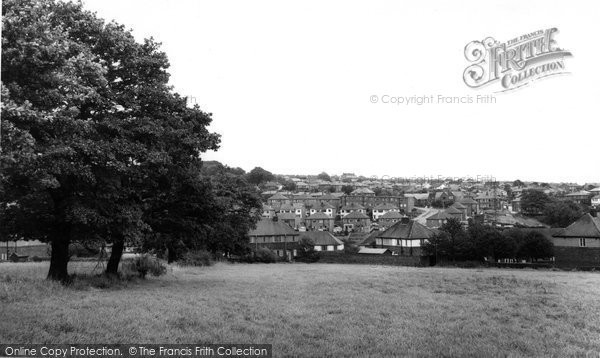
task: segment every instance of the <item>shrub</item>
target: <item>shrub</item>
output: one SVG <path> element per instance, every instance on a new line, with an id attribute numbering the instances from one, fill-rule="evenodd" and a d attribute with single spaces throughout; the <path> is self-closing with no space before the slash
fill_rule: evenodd
<path id="1" fill-rule="evenodd" d="M 272 263 L 277 262 L 279 258 L 276 254 L 276 253 L 271 250 L 267 248 L 259 248 L 255 251 L 254 256 L 254 261 L 257 262 L 268 263 Z"/>
<path id="2" fill-rule="evenodd" d="M 298 251 L 298 255 L 296 259 L 297 261 L 310 263 L 318 261 L 320 258 L 320 253 L 314 250 L 314 242 L 310 239 L 304 238 L 299 241 L 300 248 Z"/>
<path id="3" fill-rule="evenodd" d="M 183 254 L 182 257 L 178 262 L 181 266 L 211 266 L 213 263 L 213 259 L 212 255 L 208 251 L 202 250 L 198 250 L 194 251 L 189 251 Z"/>
<path id="4" fill-rule="evenodd" d="M 357 254 L 359 251 L 359 247 L 353 244 L 349 243 L 345 243 L 344 248 L 344 252 L 347 254 Z"/>
<path id="5" fill-rule="evenodd" d="M 131 260 L 122 263 L 122 271 L 126 276 L 130 273 L 135 273 L 141 278 L 145 278 L 149 272 L 152 276 L 159 276 L 164 275 L 167 271 L 166 266 L 158 259 L 148 254 L 142 254 Z"/>

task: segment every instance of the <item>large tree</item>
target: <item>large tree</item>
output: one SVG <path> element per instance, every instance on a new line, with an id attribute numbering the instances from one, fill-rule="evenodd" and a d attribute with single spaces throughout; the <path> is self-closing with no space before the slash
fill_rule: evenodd
<path id="1" fill-rule="evenodd" d="M 521 203 L 522 212 L 527 215 L 543 215 L 544 207 L 551 201 L 547 194 L 542 191 L 538 190 L 526 190 L 522 192 Z"/>
<path id="2" fill-rule="evenodd" d="M 189 181 L 190 171 L 200 167 L 200 153 L 218 147 L 219 137 L 206 129 L 212 118 L 198 108 L 187 108 L 185 99 L 174 93 L 168 83 L 168 59 L 153 40 L 139 44 L 121 25 L 104 22 L 78 4 L 48 0 L 8 0 L 3 3 L 2 62 L 2 164 L 0 214 L 11 233 L 29 239 L 37 238 L 49 242 L 53 248 L 48 278 L 67 281 L 68 246 L 74 240 L 90 240 L 102 237 L 114 244 L 109 270 L 116 270 L 125 240 L 139 239 L 151 226 L 143 221 L 144 214 L 157 199 L 167 196 L 172 190 L 165 178 L 175 176 L 179 187 Z"/>
<path id="3" fill-rule="evenodd" d="M 248 182 L 257 185 L 263 184 L 263 183 L 274 180 L 275 176 L 270 172 L 260 167 L 255 167 L 255 168 L 250 171 L 250 172 L 246 174 L 246 178 Z"/>
<path id="4" fill-rule="evenodd" d="M 546 204 L 543 210 L 544 216 L 543 221 L 550 226 L 564 228 L 578 220 L 585 212 L 581 206 L 572 201 L 563 201 L 555 200 Z"/>

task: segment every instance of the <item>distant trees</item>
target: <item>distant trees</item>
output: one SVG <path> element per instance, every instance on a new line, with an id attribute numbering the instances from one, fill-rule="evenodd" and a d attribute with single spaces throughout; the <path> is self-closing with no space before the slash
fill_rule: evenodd
<path id="1" fill-rule="evenodd" d="M 353 188 L 351 185 L 343 185 L 341 188 L 341 190 L 344 194 L 349 195 L 351 194 L 354 189 Z"/>
<path id="2" fill-rule="evenodd" d="M 275 177 L 272 173 L 260 167 L 256 167 L 250 171 L 246 176 L 246 179 L 249 183 L 257 185 L 270 181 L 274 181 Z"/>
<path id="3" fill-rule="evenodd" d="M 331 181 L 331 177 L 325 172 L 321 172 L 321 173 L 317 175 L 317 178 L 321 180 L 327 181 Z"/>
<path id="4" fill-rule="evenodd" d="M 526 190 L 522 192 L 521 201 L 521 208 L 523 213 L 527 215 L 539 215 L 543 214 L 545 206 L 550 202 L 550 198 L 543 191 L 537 190 Z"/>
<path id="5" fill-rule="evenodd" d="M 518 180 L 513 181 L 512 186 L 517 187 L 523 187 L 524 185 L 524 183 L 520 180 L 516 179 Z"/>
<path id="6" fill-rule="evenodd" d="M 446 261 L 482 261 L 487 258 L 493 261 L 505 259 L 517 259 L 536 260 L 553 256 L 553 243 L 540 233 L 535 231 L 524 231 L 520 229 L 512 229 L 503 232 L 495 228 L 478 224 L 472 224 L 466 231 L 459 222 L 451 219 L 439 229 L 439 234 L 424 243 L 422 249 L 427 255 L 434 256 L 439 260 Z"/>
<path id="7" fill-rule="evenodd" d="M 543 206 L 543 222 L 553 227 L 567 227 L 585 214 L 584 209 L 578 204 L 572 201 L 566 201 L 552 200 Z"/>

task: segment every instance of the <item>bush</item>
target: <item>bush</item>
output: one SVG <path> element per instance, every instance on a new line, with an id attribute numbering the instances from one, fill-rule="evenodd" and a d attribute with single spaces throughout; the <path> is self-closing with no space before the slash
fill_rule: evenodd
<path id="1" fill-rule="evenodd" d="M 213 260 L 212 254 L 207 251 L 203 250 L 199 250 L 195 251 L 189 251 L 183 254 L 181 259 L 177 262 L 183 266 L 210 266 L 213 264 Z"/>
<path id="2" fill-rule="evenodd" d="M 344 248 L 344 252 L 347 254 L 357 254 L 359 251 L 359 247 L 353 244 L 349 243 L 345 243 Z"/>
<path id="3" fill-rule="evenodd" d="M 164 275 L 167 271 L 166 266 L 158 259 L 148 254 L 141 254 L 133 259 L 122 263 L 122 270 L 125 275 L 129 273 L 133 273 L 137 274 L 141 278 L 145 278 L 149 272 L 152 276 L 159 276 Z"/>
<path id="4" fill-rule="evenodd" d="M 279 259 L 275 252 L 267 248 L 258 248 L 254 253 L 254 260 L 255 262 L 268 263 L 273 263 L 278 261 Z"/>
<path id="5" fill-rule="evenodd" d="M 314 242 L 308 238 L 304 238 L 299 241 L 300 248 L 298 251 L 298 255 L 296 259 L 297 261 L 310 263 L 317 262 L 320 258 L 320 253 L 314 250 Z"/>

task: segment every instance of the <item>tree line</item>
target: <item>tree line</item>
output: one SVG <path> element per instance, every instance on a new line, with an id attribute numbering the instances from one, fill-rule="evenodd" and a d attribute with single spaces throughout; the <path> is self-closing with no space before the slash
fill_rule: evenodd
<path id="1" fill-rule="evenodd" d="M 48 0 L 6 0 L 2 7 L 2 103 L 0 143 L 0 240 L 38 239 L 52 245 L 48 279 L 68 281 L 69 245 L 74 242 L 112 244 L 112 251 L 106 270 L 108 274 L 116 274 L 123 249 L 128 244 L 163 253 L 172 261 L 188 249 L 228 252 L 244 249 L 245 235 L 258 219 L 260 204 L 258 192 L 239 169 L 222 166 L 203 167 L 201 153 L 219 148 L 220 136 L 207 130 L 213 115 L 187 104 L 187 99 L 177 94 L 169 84 L 169 59 L 152 38 L 139 43 L 122 25 L 112 22 L 106 23 L 77 3 Z"/>
<path id="2" fill-rule="evenodd" d="M 483 261 L 487 259 L 494 261 L 505 259 L 512 259 L 532 261 L 554 257 L 554 250 L 553 243 L 539 231 L 514 228 L 501 231 L 493 227 L 472 222 L 466 230 L 458 219 L 451 218 L 439 228 L 438 234 L 425 242 L 422 248 L 425 253 L 439 260 L 448 262 L 461 261 Z"/>

